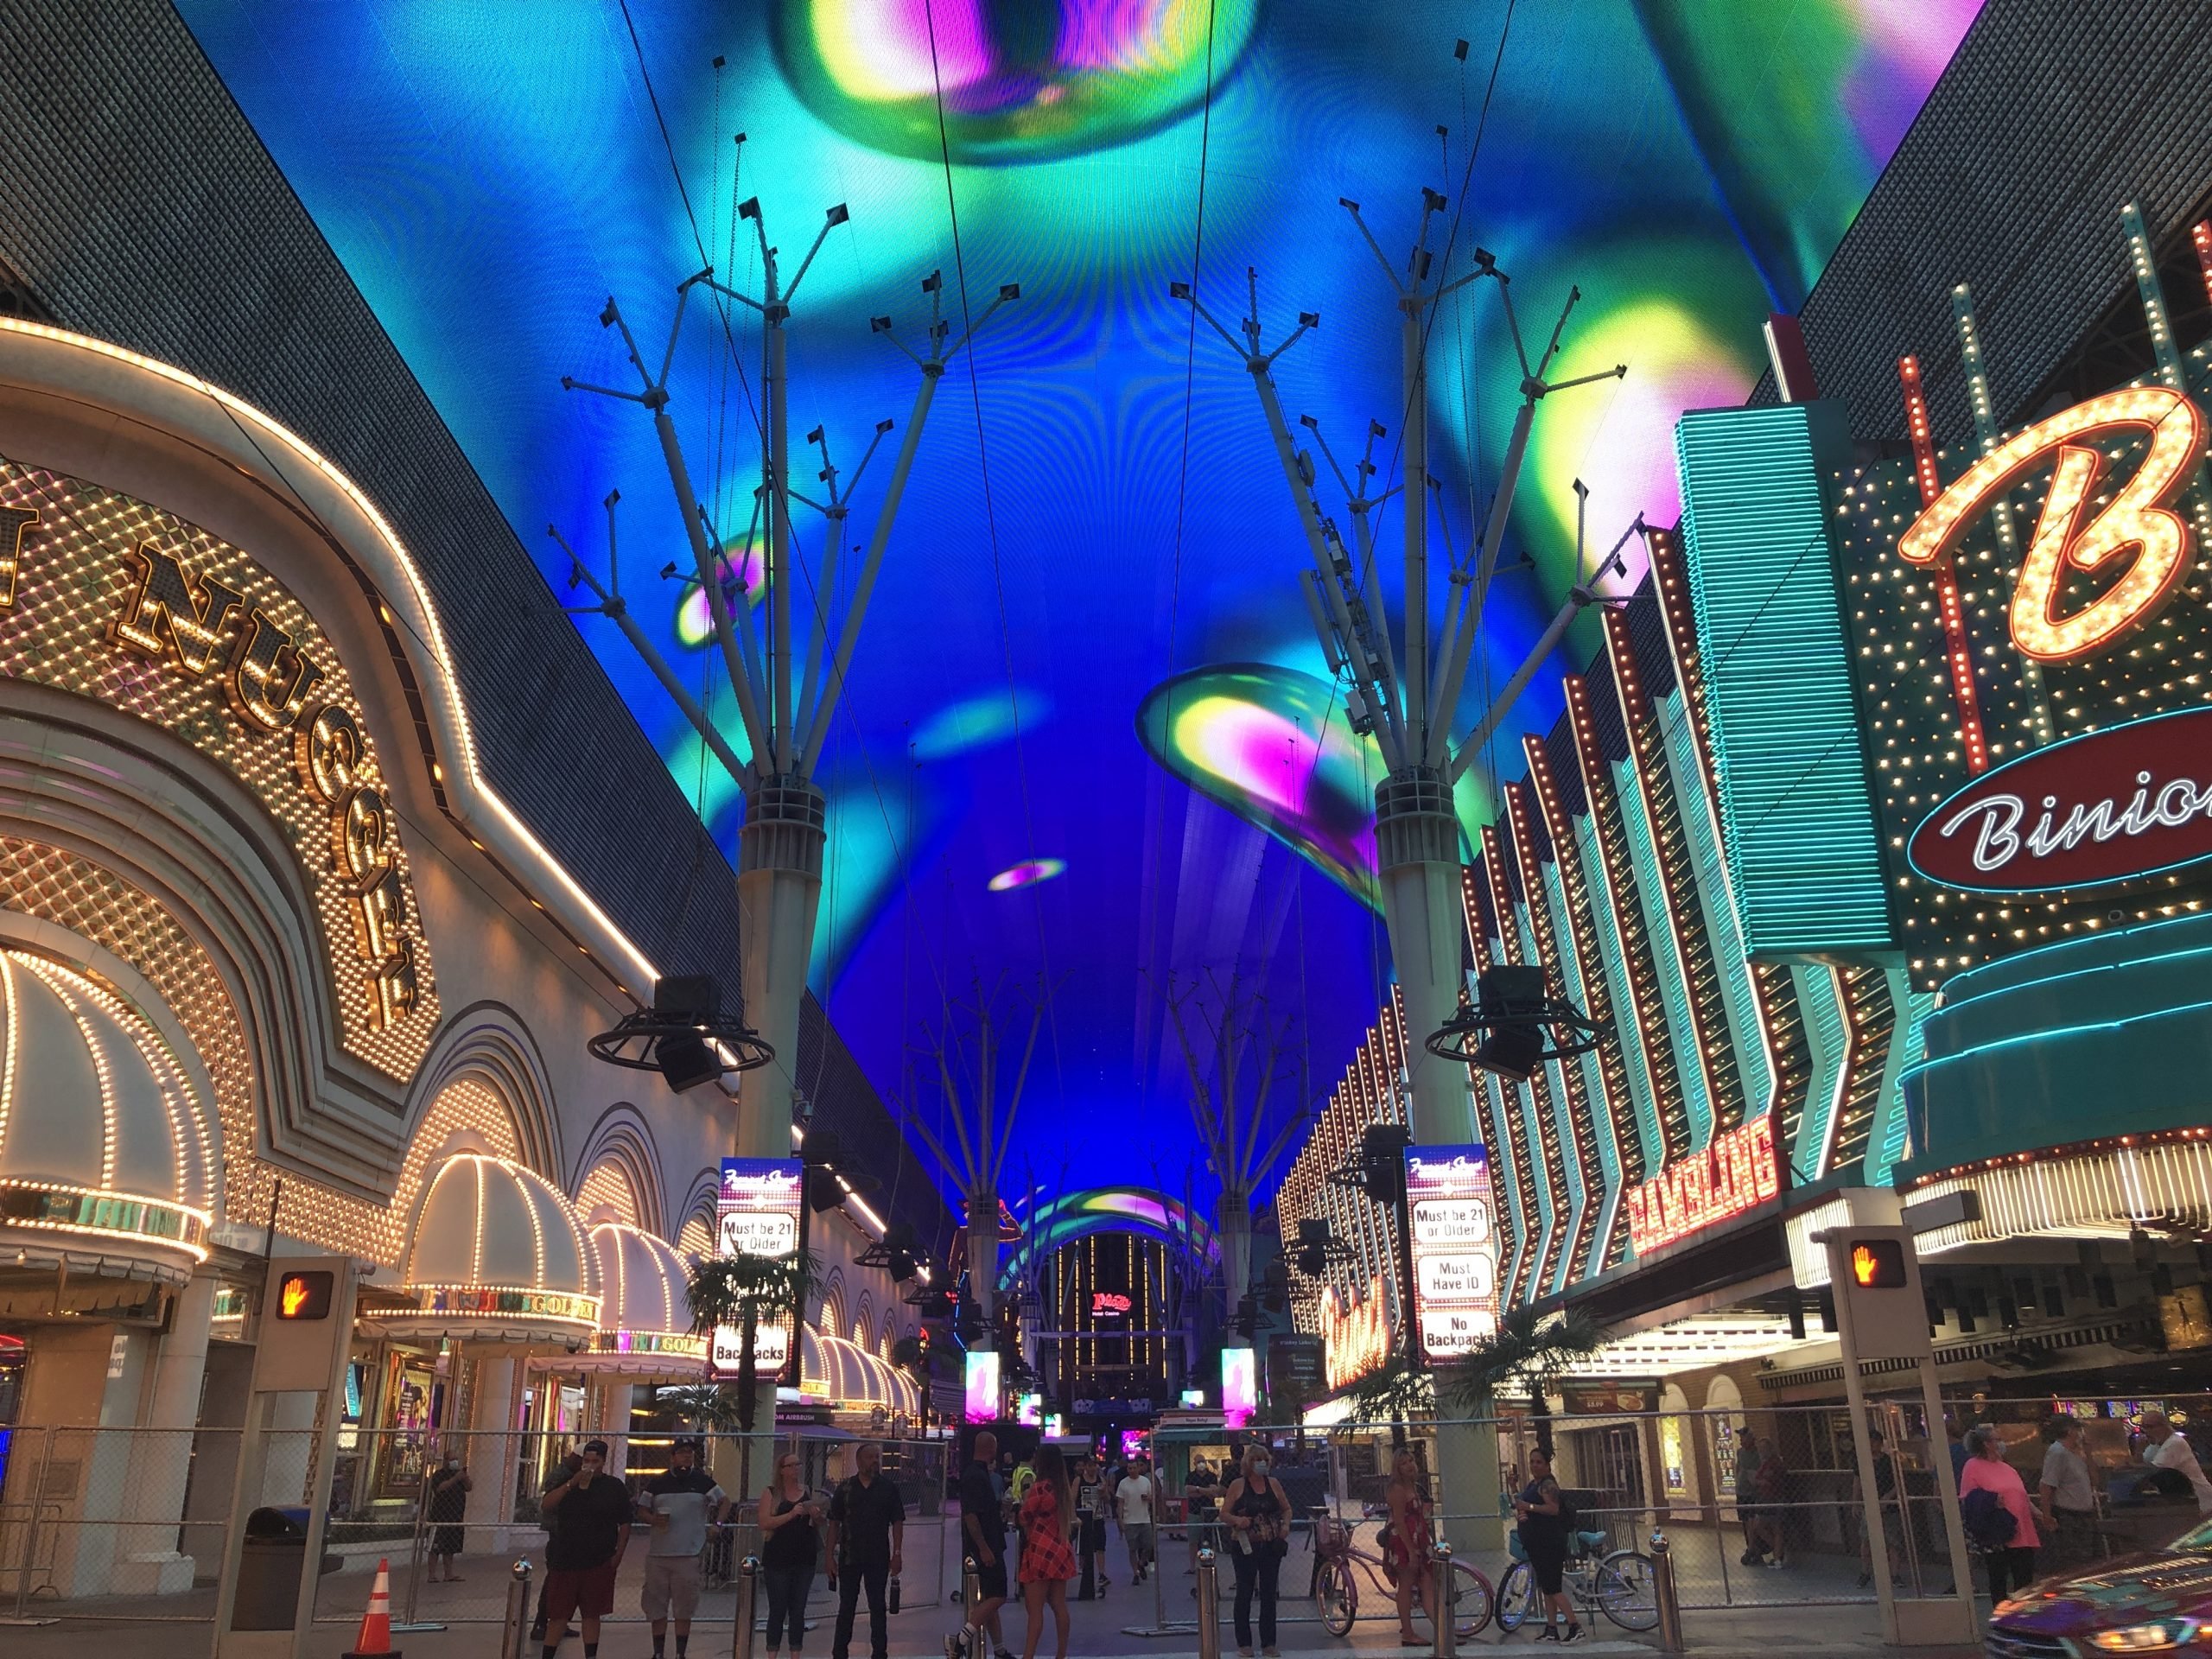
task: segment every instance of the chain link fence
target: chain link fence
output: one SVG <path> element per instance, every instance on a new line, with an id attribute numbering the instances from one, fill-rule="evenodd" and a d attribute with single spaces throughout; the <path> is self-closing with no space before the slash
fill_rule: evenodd
<path id="1" fill-rule="evenodd" d="M 1980 1563 L 1950 1559 L 1936 1461 L 1952 1457 L 1951 1430 L 1987 1421 L 2032 1498 L 2042 1482 L 2045 1418 L 2074 1402 L 2045 1397 L 1949 1402 L 1948 1422 L 1928 1423 L 1917 1402 L 1872 1404 L 1860 1425 L 1843 1406 L 1751 1406 L 1733 1411 L 1522 1413 L 1445 1429 L 1495 1436 L 1498 1493 L 1454 1491 L 1444 1479 L 1435 1423 L 1340 1423 L 1324 1428 L 1247 1429 L 1160 1449 L 1160 1588 L 1121 1608 L 1164 1629 L 1188 1621 L 1197 1550 L 1227 1547 L 1217 1505 L 1243 1446 L 1266 1443 L 1298 1516 L 1281 1580 L 1285 1622 L 1318 1618 L 1323 1557 L 1343 1550 L 1363 1624 L 1396 1618 L 1387 1541 L 1389 1468 L 1398 1447 L 1411 1449 L 1427 1484 L 1436 1529 L 1460 1545 L 1459 1559 L 1499 1589 L 1516 1560 L 1509 1499 L 1528 1480 L 1529 1453 L 1546 1438 L 1591 1559 L 1647 1552 L 1655 1529 L 1667 1536 L 1683 1611 L 1873 1603 L 1876 1574 L 1866 1511 L 1881 1509 L 1891 1577 L 1903 1595 L 1947 1594 L 1964 1569 L 1980 1587 Z M 395 1615 L 402 1624 L 491 1624 L 502 1616 L 511 1562 L 545 1558 L 538 1496 L 581 1434 L 338 1431 L 322 1560 L 307 1563 L 302 1528 L 319 1442 L 313 1427 L 266 1430 L 245 1502 L 232 1509 L 247 1442 L 237 1428 L 186 1431 L 27 1426 L 9 1430 L 0 1454 L 0 1614 L 211 1622 L 236 1516 L 242 1606 L 289 1606 L 301 1572 L 315 1569 L 317 1619 L 358 1620 L 378 1560 L 390 1560 Z M 2158 1408 L 2212 1451 L 2212 1395 L 2075 1404 L 2092 1474 L 2094 1508 L 2046 1529 L 2037 1572 L 2087 1568 L 2108 1557 L 2164 1545 L 2198 1523 L 2197 1501 L 2183 1477 L 2145 1462 L 2140 1412 Z M 959 1590 L 961 1547 L 947 1442 L 884 1440 L 884 1469 L 906 1501 L 903 1603 L 949 1605 Z M 734 1564 L 758 1544 L 752 1505 L 770 1478 L 766 1440 L 709 1438 L 704 1465 L 741 1507 L 709 1539 L 702 1620 L 725 1624 L 734 1616 Z M 817 1429 L 778 1435 L 774 1452 L 798 1453 L 807 1485 L 823 1495 L 849 1471 L 859 1437 Z M 613 1467 L 636 1491 L 665 1464 L 669 1437 L 612 1435 Z M 643 1544 L 625 1556 L 614 1618 L 640 1618 Z M 1874 1492 L 1861 1490 L 1855 1435 L 1880 1435 Z M 1108 1540 L 1109 1574 L 1126 1585 L 1125 1541 L 1117 1526 Z M 835 1599 L 817 1580 L 810 1622 L 830 1618 Z"/>

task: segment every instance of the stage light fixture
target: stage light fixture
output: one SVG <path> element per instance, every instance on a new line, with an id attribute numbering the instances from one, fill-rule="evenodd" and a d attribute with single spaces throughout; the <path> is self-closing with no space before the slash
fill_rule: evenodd
<path id="1" fill-rule="evenodd" d="M 1473 1001 L 1463 1000 L 1455 1016 L 1427 1039 L 1425 1047 L 1433 1054 L 1525 1083 L 1542 1064 L 1591 1052 L 1610 1029 L 1610 1023 L 1593 1020 L 1571 1004 L 1550 995 L 1543 968 L 1529 964 L 1498 964 L 1481 974 Z"/>
<path id="2" fill-rule="evenodd" d="M 773 1050 L 737 1015 L 721 1013 L 719 987 L 712 976 L 666 976 L 655 982 L 652 1007 L 626 1015 L 613 1028 L 588 1039 L 588 1047 L 596 1058 L 629 1069 L 659 1071 L 671 1088 L 679 1093 L 723 1076 L 762 1066 L 773 1058 Z"/>

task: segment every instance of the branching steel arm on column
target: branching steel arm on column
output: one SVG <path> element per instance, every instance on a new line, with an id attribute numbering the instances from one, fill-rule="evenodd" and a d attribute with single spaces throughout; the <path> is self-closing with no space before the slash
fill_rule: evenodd
<path id="1" fill-rule="evenodd" d="M 798 765 L 810 774 L 824 744 L 872 595 L 935 391 L 950 359 L 969 346 L 998 308 L 1020 298 L 1019 284 L 1004 284 L 969 329 L 948 348 L 944 343 L 950 326 L 941 318 L 941 276 L 935 273 L 923 283 L 933 301 L 928 356 L 917 355 L 893 334 L 890 318 L 874 319 L 874 330 L 887 334 L 921 367 L 922 378 L 875 526 L 861 563 L 852 603 L 846 615 L 831 663 L 814 706 L 807 715 Z"/>
<path id="2" fill-rule="evenodd" d="M 1449 767 L 1454 778 L 1468 765 L 1469 746 L 1463 742 L 1455 758 L 1450 746 L 1451 724 L 1475 640 L 1479 635 L 1488 588 L 1494 575 L 1538 401 L 1556 392 L 1626 376 L 1627 365 L 1550 384 L 1542 378 L 1555 357 L 1567 319 L 1580 296 L 1579 287 L 1573 287 L 1540 360 L 1530 367 L 1512 307 L 1510 280 L 1486 250 L 1477 247 L 1475 275 L 1496 278 L 1522 373 L 1522 402 L 1516 414 L 1491 510 L 1478 548 L 1475 576 L 1464 621 L 1439 658 L 1437 683 L 1429 705 L 1434 712 L 1421 758 L 1424 765 Z M 1485 715 L 1484 725 L 1495 730 L 1495 709 Z"/>
<path id="3" fill-rule="evenodd" d="M 599 602 L 592 607 L 566 607 L 568 613 L 600 615 L 613 620 L 701 737 L 702 741 L 741 785 L 749 770 L 728 746 L 705 712 L 639 627 L 620 592 L 614 531 L 615 509 L 620 492 L 610 493 L 604 503 L 608 517 L 609 586 L 602 588 L 556 525 L 548 524 L 548 533 L 570 558 L 569 588 L 580 582 L 589 588 Z"/>
<path id="4" fill-rule="evenodd" d="M 1454 784 L 1479 755 L 1505 715 L 1563 639 L 1575 617 L 1592 603 L 1602 606 L 1625 602 L 1605 597 L 1598 590 L 1602 579 L 1609 574 L 1625 573 L 1621 551 L 1631 537 L 1647 531 L 1648 526 L 1640 512 L 1587 579 L 1576 582 L 1566 600 L 1504 687 L 1495 695 L 1480 721 L 1455 750 L 1446 769 L 1446 782 Z M 1574 482 L 1579 496 L 1587 497 L 1579 479 Z M 1580 564 L 1580 514 L 1578 518 L 1578 569 Z"/>
<path id="5" fill-rule="evenodd" d="M 1406 736 L 1395 683 L 1341 538 L 1322 514 L 1313 493 L 1312 465 L 1294 447 L 1270 372 L 1273 363 L 1319 322 L 1318 313 L 1300 313 L 1297 328 L 1270 351 L 1262 350 L 1256 305 L 1242 323 L 1242 344 L 1182 281 L 1170 283 L 1170 297 L 1185 301 L 1236 353 L 1250 373 L 1313 561 L 1313 584 L 1308 590 L 1308 604 L 1319 607 L 1315 620 L 1322 647 L 1333 664 L 1340 659 L 1350 667 L 1357 702 L 1351 709 L 1356 729 L 1370 724 L 1387 766 L 1395 770 L 1406 753 Z"/>
<path id="6" fill-rule="evenodd" d="M 1020 295 L 1011 283 L 948 351 L 937 274 L 925 280 L 932 310 L 926 357 L 898 340 L 887 316 L 870 320 L 873 331 L 888 335 L 923 371 L 912 415 L 849 603 L 839 620 L 845 526 L 861 475 L 893 423 L 880 421 L 861 461 L 841 486 L 822 426 L 808 436 L 822 448 L 827 503 L 814 502 L 790 486 L 786 325 L 793 300 L 830 230 L 849 217 L 842 204 L 830 208 L 793 277 L 785 284 L 755 198 L 739 205 L 738 213 L 754 223 L 766 275 L 759 299 L 717 281 L 711 266 L 683 279 L 658 371 L 650 370 L 617 304 L 611 297 L 600 315 L 601 325 L 619 329 L 640 386 L 633 392 L 563 377 L 563 387 L 639 404 L 650 411 L 692 557 L 692 578 L 702 592 L 717 647 L 743 721 L 751 758 L 741 763 L 688 694 L 677 703 L 743 789 L 776 774 L 806 778 L 817 764 L 910 474 L 931 399 L 949 358 L 967 346 L 995 309 Z M 766 507 L 760 640 L 742 568 L 734 584 L 726 578 L 720 533 L 700 505 L 669 409 L 669 381 L 690 290 L 700 286 L 758 312 L 766 334 L 762 480 L 754 499 L 754 527 Z M 792 498 L 824 513 L 829 528 L 803 668 L 796 683 L 790 588 L 798 574 L 791 520 Z M 614 620 L 658 681 L 675 696 L 681 683 L 611 585 L 597 606 L 582 609 Z"/>

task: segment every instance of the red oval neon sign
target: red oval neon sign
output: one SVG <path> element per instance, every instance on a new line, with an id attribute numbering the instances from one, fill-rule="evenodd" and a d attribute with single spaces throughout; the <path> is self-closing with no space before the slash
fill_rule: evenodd
<path id="1" fill-rule="evenodd" d="M 2046 746 L 1977 779 L 1940 805 L 1916 829 L 1906 847 L 1910 865 L 1927 880 L 1948 887 L 1994 893 L 2041 892 L 2097 886 L 2149 875 L 2212 858 L 2212 709 L 2194 709 L 2152 717 Z"/>

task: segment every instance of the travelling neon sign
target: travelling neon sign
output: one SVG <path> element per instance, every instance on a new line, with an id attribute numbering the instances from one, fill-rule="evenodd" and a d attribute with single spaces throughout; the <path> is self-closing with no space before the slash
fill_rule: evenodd
<path id="1" fill-rule="evenodd" d="M 1346 1385 L 1387 1363 L 1391 1352 L 1391 1334 L 1383 1283 L 1379 1275 L 1370 1279 L 1362 1297 L 1349 1300 L 1335 1285 L 1324 1290 L 1318 1316 L 1328 1385 L 1332 1390 Z"/>
<path id="2" fill-rule="evenodd" d="M 1970 525 L 2025 476 L 2045 464 L 2054 465 L 2053 476 L 2011 601 L 2010 625 L 2013 643 L 2023 655 L 2037 661 L 2061 662 L 2094 653 L 2154 617 L 2187 577 L 2195 555 L 2189 528 L 2171 505 L 2188 485 L 2207 449 L 2205 421 L 2189 397 L 2156 385 L 2103 394 L 2034 424 L 1986 454 L 1927 507 L 1898 543 L 1898 555 L 1908 563 L 1943 568 Z M 2101 508 L 2092 507 L 2108 465 L 2095 440 L 2137 433 L 2147 435 L 2147 448 L 2137 469 Z M 2077 609 L 2064 613 L 2066 577 L 2072 572 L 2103 574 L 2131 553 L 2133 560 L 2101 594 Z"/>
<path id="3" fill-rule="evenodd" d="M 2212 858 L 2212 709 L 2198 708 L 2158 715 L 2048 745 L 1979 778 L 1936 807 L 1911 835 L 1905 849 L 1913 868 L 1929 880 L 1948 887 L 1996 893 L 2047 892 L 2091 887 L 2153 874 Z"/>
<path id="4" fill-rule="evenodd" d="M 1627 1192 L 1626 1204 L 1632 1248 L 1640 1256 L 1740 1215 L 1779 1195 L 1783 1179 L 1770 1115 L 1715 1137 L 1707 1148 L 1663 1167 L 1656 1176 Z"/>

